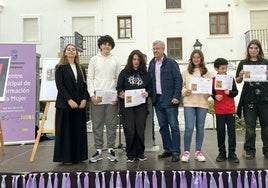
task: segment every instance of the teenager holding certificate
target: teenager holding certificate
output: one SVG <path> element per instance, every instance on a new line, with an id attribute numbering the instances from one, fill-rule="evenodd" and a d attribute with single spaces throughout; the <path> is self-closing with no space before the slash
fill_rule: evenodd
<path id="1" fill-rule="evenodd" d="M 196 160 L 202 162 L 207 161 L 201 150 L 202 145 L 204 136 L 204 125 L 208 108 L 208 99 L 211 94 L 204 94 L 192 93 L 190 85 L 192 78 L 209 78 L 211 77 L 204 63 L 204 56 L 201 50 L 194 50 L 191 54 L 188 65 L 187 69 L 183 71 L 182 75 L 183 81 L 183 86 L 182 91 L 184 110 L 185 125 L 184 142 L 184 151 L 180 161 L 185 162 L 189 162 L 190 158 L 190 149 L 193 131 L 196 126 L 196 136 L 195 157 Z"/>
<path id="2" fill-rule="evenodd" d="M 238 92 L 234 78 L 231 79 L 232 84 L 227 84 L 224 86 L 225 88 L 218 87 L 225 84 L 220 83 L 226 80 L 217 80 L 214 76 L 213 81 L 213 90 L 214 108 L 216 116 L 216 123 L 217 137 L 219 154 L 216 159 L 217 162 L 222 162 L 227 160 L 226 155 L 225 139 L 226 131 L 226 127 L 228 131 L 228 160 L 235 163 L 239 163 L 239 159 L 235 153 L 236 147 L 236 143 L 235 120 L 235 106 L 234 97 L 237 96 Z M 214 67 L 217 72 L 217 76 L 222 75 L 227 75 L 227 69 L 228 63 L 226 59 L 222 58 L 217 58 L 214 62 Z M 230 90 L 225 87 L 229 85 L 233 85 Z"/>
<path id="3" fill-rule="evenodd" d="M 120 99 L 121 108 L 122 112 L 124 132 L 126 141 L 126 148 L 127 162 L 132 162 L 136 159 L 143 161 L 147 159 L 144 155 L 145 146 L 144 143 L 144 136 L 146 121 L 148 107 L 147 104 L 147 99 L 145 103 L 139 104 L 137 106 L 127 107 L 123 104 L 127 103 L 131 96 L 125 97 L 125 92 L 128 90 L 132 90 L 145 89 L 145 91 L 140 93 L 142 98 L 148 98 L 150 91 L 149 77 L 148 73 L 146 69 L 146 63 L 143 54 L 139 50 L 135 50 L 130 53 L 128 58 L 127 63 L 124 69 L 120 72 L 116 88 Z"/>
<path id="4" fill-rule="evenodd" d="M 256 131 L 255 133 L 257 117 L 259 121 L 261 128 L 261 137 L 263 142 L 263 146 L 262 151 L 264 156 L 268 161 L 268 109 L 268 82 L 262 82 L 254 81 L 248 82 L 244 81 L 244 83 L 237 111 L 238 116 L 241 117 L 242 109 L 245 120 L 246 125 L 245 126 L 245 130 L 246 130 L 244 147 L 246 159 L 250 160 L 255 158 L 256 148 L 255 149 Z M 243 69 L 243 65 L 268 65 L 268 61 L 264 57 L 263 51 L 261 45 L 261 43 L 257 40 L 251 40 L 247 47 L 247 53 L 246 58 L 239 63 L 236 73 L 236 79 L 237 83 L 241 83 L 243 81 L 243 77 L 245 77 L 245 73 Z"/>
<path id="5" fill-rule="evenodd" d="M 117 96 L 111 103 L 113 104 L 101 104 L 101 98 L 96 95 L 98 90 L 106 91 L 107 92 L 113 90 L 115 91 L 117 79 L 120 72 L 120 67 L 121 65 L 118 58 L 111 53 L 112 49 L 115 47 L 115 43 L 112 37 L 108 35 L 103 35 L 98 40 L 98 46 L 101 52 L 91 58 L 89 63 L 88 70 L 88 78 L 87 76 L 88 90 L 91 101 L 91 112 L 92 122 L 94 137 L 94 144 L 96 152 L 91 158 L 90 156 L 89 162 L 94 163 L 103 159 L 102 155 L 102 151 L 104 143 L 103 135 L 104 125 L 106 126 L 107 148 L 108 152 L 107 158 L 112 162 L 116 162 L 117 158 L 115 154 L 114 148 L 116 137 L 118 107 L 117 104 Z"/>

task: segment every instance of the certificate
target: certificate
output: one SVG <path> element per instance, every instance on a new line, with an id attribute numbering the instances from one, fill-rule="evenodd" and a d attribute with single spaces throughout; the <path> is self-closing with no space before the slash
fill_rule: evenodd
<path id="1" fill-rule="evenodd" d="M 210 78 L 191 78 L 190 83 L 190 88 L 193 94 L 212 94 L 212 79 Z"/>
<path id="2" fill-rule="evenodd" d="M 214 88 L 218 90 L 224 90 L 229 89 L 227 90 L 232 90 L 233 82 L 233 76 L 231 75 L 216 75 L 215 78 L 215 86 Z"/>
<path id="3" fill-rule="evenodd" d="M 145 98 L 143 98 L 141 94 L 146 91 L 144 90 L 146 89 L 136 89 L 132 90 L 125 90 L 125 106 L 126 108 L 129 107 L 137 106 L 143 103 L 145 103 Z"/>
<path id="4" fill-rule="evenodd" d="M 245 82 L 250 82 L 252 81 L 257 82 L 255 81 L 261 82 L 265 82 L 267 81 L 267 77 L 266 73 L 265 73 L 267 69 L 267 65 L 243 65 L 243 69 L 244 73 L 243 77 Z"/>
<path id="5" fill-rule="evenodd" d="M 112 104 L 113 101 L 117 101 L 117 91 L 115 90 L 97 90 L 96 93 L 96 97 L 99 102 L 98 104 Z"/>

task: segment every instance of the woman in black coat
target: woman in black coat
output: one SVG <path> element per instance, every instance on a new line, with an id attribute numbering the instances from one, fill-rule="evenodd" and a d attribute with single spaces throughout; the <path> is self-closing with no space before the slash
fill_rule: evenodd
<path id="1" fill-rule="evenodd" d="M 62 56 L 59 62 L 56 66 L 55 71 L 55 77 L 56 85 L 58 92 L 56 100 L 56 115 L 55 119 L 56 127 L 56 133 L 54 151 L 54 156 L 53 161 L 56 162 L 71 163 L 75 163 L 83 161 L 88 159 L 87 133 L 86 122 L 86 117 L 85 108 L 87 103 L 88 97 L 85 74 L 85 70 L 80 66 L 79 61 L 78 52 L 76 46 L 69 43 L 65 48 Z"/>

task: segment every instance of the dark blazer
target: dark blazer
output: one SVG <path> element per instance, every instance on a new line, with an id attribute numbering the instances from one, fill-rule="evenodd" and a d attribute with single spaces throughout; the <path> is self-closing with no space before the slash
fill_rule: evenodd
<path id="1" fill-rule="evenodd" d="M 76 64 L 77 74 L 77 82 L 76 80 L 71 67 L 70 64 L 65 64 L 67 65 L 62 65 L 56 66 L 55 75 L 56 86 L 58 91 L 56 101 L 56 108 L 60 108 L 71 109 L 67 101 L 70 99 L 74 100 L 78 105 L 79 105 L 82 100 L 84 99 L 88 100 L 89 97 L 88 94 L 86 82 L 83 81 L 82 73 L 81 72 L 78 66 Z M 85 70 L 81 67 L 84 74 L 85 76 Z"/>
<path id="2" fill-rule="evenodd" d="M 165 54 L 164 56 L 161 68 L 161 80 L 162 94 L 160 99 L 162 107 L 178 107 L 178 103 L 177 105 L 172 104 L 171 101 L 174 98 L 180 100 L 181 96 L 182 84 L 182 78 L 179 67 L 176 61 L 167 57 Z M 153 105 L 156 101 L 156 87 L 155 70 L 155 66 L 156 62 L 154 57 L 150 62 L 148 71 L 149 73 L 152 85 L 152 99 Z"/>
<path id="3" fill-rule="evenodd" d="M 247 104 L 267 104 L 268 102 L 268 82 L 244 82 L 237 109 L 237 114 L 240 118 L 241 117 L 243 106 Z M 242 60 L 238 65 L 236 72 L 236 78 L 239 77 L 239 74 L 241 70 L 242 70 L 244 65 L 264 65 L 268 66 L 268 60 L 264 59 L 254 62 L 250 62 L 246 60 Z M 255 91 L 257 88 L 260 92 L 259 95 L 256 95 Z"/>

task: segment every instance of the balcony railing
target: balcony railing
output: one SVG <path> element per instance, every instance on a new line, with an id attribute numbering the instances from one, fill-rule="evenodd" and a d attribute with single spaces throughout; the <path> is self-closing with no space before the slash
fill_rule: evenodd
<path id="1" fill-rule="evenodd" d="M 246 44 L 247 46 L 252 39 L 256 39 L 260 41 L 262 45 L 263 49 L 264 52 L 268 52 L 268 29 L 259 29 L 255 30 L 248 30 L 245 34 L 245 38 Z"/>
<path id="2" fill-rule="evenodd" d="M 264 3 L 268 2 L 268 0 L 245 0 L 245 2 L 252 3 L 258 3 L 259 2 L 260 3 Z"/>
<path id="3" fill-rule="evenodd" d="M 81 63 L 88 63 L 89 59 L 93 56 L 97 54 L 99 52 L 99 48 L 98 47 L 97 42 L 100 36 L 98 35 L 94 35 L 90 36 L 83 36 L 83 52 L 79 52 L 80 58 Z M 67 44 L 75 44 L 75 37 L 73 36 L 63 36 L 61 37 L 60 38 L 60 52 L 62 53 L 64 49 Z"/>

